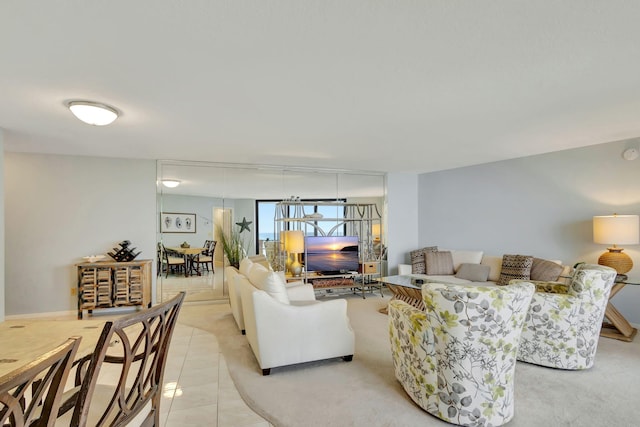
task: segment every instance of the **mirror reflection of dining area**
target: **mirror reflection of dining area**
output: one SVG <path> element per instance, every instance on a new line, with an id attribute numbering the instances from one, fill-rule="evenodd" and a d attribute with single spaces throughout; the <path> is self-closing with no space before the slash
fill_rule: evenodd
<path id="1" fill-rule="evenodd" d="M 163 274 L 168 278 L 169 273 L 176 274 L 182 274 L 186 277 L 193 275 L 202 276 L 203 273 L 215 273 L 213 261 L 217 242 L 212 240 L 205 240 L 204 244 L 200 247 L 193 247 L 185 241 L 180 246 L 166 247 L 161 243 L 158 243 L 158 275 Z"/>
<path id="2" fill-rule="evenodd" d="M 192 244 L 185 241 L 179 245 L 168 246 L 158 241 L 157 254 L 157 275 L 162 281 L 163 286 L 162 291 L 163 297 L 182 291 L 186 292 L 188 301 L 199 301 L 226 298 L 222 275 L 215 273 L 223 270 L 222 262 L 216 267 L 215 257 L 217 241 L 208 239 L 200 244 Z"/>
<path id="3" fill-rule="evenodd" d="M 224 300 L 229 297 L 224 282 L 224 259 L 219 235 L 224 219 L 224 201 L 217 197 L 180 194 L 162 194 L 161 207 L 158 212 L 158 229 L 156 255 L 157 299 L 162 301 L 178 292 L 185 292 L 185 302 L 199 301 Z"/>

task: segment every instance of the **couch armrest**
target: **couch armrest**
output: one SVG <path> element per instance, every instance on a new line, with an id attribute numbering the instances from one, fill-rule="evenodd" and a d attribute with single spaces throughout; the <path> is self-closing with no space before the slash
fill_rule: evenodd
<path id="1" fill-rule="evenodd" d="M 412 273 L 412 266 L 408 264 L 399 264 L 398 267 L 398 275 L 408 275 Z"/>

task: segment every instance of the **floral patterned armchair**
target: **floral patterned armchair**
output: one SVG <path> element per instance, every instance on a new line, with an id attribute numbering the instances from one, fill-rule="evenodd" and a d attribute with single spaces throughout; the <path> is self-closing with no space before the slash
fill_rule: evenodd
<path id="1" fill-rule="evenodd" d="M 608 267 L 591 264 L 581 264 L 576 269 L 569 285 L 552 282 L 532 282 L 538 287 L 532 301 L 523 331 L 517 360 L 545 366 L 571 370 L 587 369 L 593 366 L 603 319 L 611 288 L 616 276 L 616 271 Z"/>
<path id="2" fill-rule="evenodd" d="M 412 400 L 429 413 L 451 423 L 467 426 L 497 426 L 507 422 L 514 416 L 514 378 L 517 352 L 522 328 L 535 287 L 532 283 L 521 283 L 503 287 L 480 286 L 428 283 L 422 286 L 422 294 L 426 309 L 422 311 L 399 300 L 392 300 L 389 305 L 389 326 L 393 361 L 396 377 Z"/>

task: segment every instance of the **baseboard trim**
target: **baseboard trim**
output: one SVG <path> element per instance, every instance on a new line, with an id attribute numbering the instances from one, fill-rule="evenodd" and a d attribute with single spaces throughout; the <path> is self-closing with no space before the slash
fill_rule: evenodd
<path id="1" fill-rule="evenodd" d="M 47 312 L 37 313 L 33 313 L 10 315 L 6 315 L 4 320 L 18 320 L 49 317 L 73 316 L 77 315 L 77 310 L 69 310 L 67 311 Z"/>

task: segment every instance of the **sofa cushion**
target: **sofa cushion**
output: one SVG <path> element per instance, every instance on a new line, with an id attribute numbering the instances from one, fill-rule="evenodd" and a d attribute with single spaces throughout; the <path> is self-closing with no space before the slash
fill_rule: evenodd
<path id="1" fill-rule="evenodd" d="M 570 284 L 572 275 L 573 275 L 573 267 L 569 265 L 563 265 L 563 269 L 559 276 L 557 281 L 568 284 Z"/>
<path id="2" fill-rule="evenodd" d="M 431 275 L 450 275 L 454 274 L 453 265 L 453 260 L 451 252 L 447 251 L 428 251 L 424 253 L 425 259 L 426 274 Z"/>
<path id="3" fill-rule="evenodd" d="M 255 287 L 264 291 L 275 299 L 285 304 L 290 304 L 290 302 L 285 284 L 277 273 L 266 269 L 264 266 L 254 263 L 250 271 L 249 279 Z"/>
<path id="4" fill-rule="evenodd" d="M 488 280 L 494 282 L 498 282 L 500 278 L 501 269 L 502 263 L 502 256 L 483 255 L 482 262 L 481 260 L 481 265 L 485 265 L 490 267 L 490 271 L 489 273 Z"/>
<path id="5" fill-rule="evenodd" d="M 240 273 L 244 275 L 244 276 L 248 278 L 249 276 L 249 271 L 252 265 L 253 265 L 253 261 L 247 257 L 245 257 L 240 261 L 239 268 Z"/>
<path id="6" fill-rule="evenodd" d="M 452 254 L 454 271 L 457 271 L 461 264 L 466 263 L 476 264 L 480 264 L 483 256 L 483 251 L 478 251 L 456 250 L 451 251 Z"/>
<path id="7" fill-rule="evenodd" d="M 458 278 L 453 275 L 425 275 L 421 277 L 415 277 L 420 278 L 424 277 L 425 282 L 437 283 L 450 284 L 470 284 L 471 282 L 470 280 Z"/>
<path id="8" fill-rule="evenodd" d="M 490 270 L 490 267 L 487 265 L 468 263 L 462 263 L 456 272 L 455 277 L 468 280 L 475 282 L 486 282 L 488 278 Z"/>
<path id="9" fill-rule="evenodd" d="M 246 276 L 255 287 L 259 289 L 263 289 L 262 288 L 259 283 L 262 278 L 262 273 L 269 271 L 265 267 L 261 265 L 256 263 L 252 263 L 249 268 Z"/>
<path id="10" fill-rule="evenodd" d="M 410 252 L 411 263 L 412 267 L 412 274 L 425 274 L 426 271 L 425 256 L 424 257 L 425 252 L 437 251 L 438 250 L 437 246 L 433 246 L 429 247 L 425 247 L 421 249 L 415 250 Z"/>
<path id="11" fill-rule="evenodd" d="M 538 281 L 557 281 L 564 268 L 561 264 L 553 261 L 538 258 L 534 258 L 533 261 L 530 274 L 530 279 Z"/>
<path id="12" fill-rule="evenodd" d="M 271 269 L 271 266 L 268 261 L 264 255 L 254 255 L 246 257 L 254 263 L 260 264 L 267 268 L 267 269 Z"/>
<path id="13" fill-rule="evenodd" d="M 500 277 L 497 283 L 499 285 L 508 285 L 512 279 L 530 280 L 530 273 L 533 262 L 533 257 L 531 256 L 505 254 L 503 258 Z"/>

